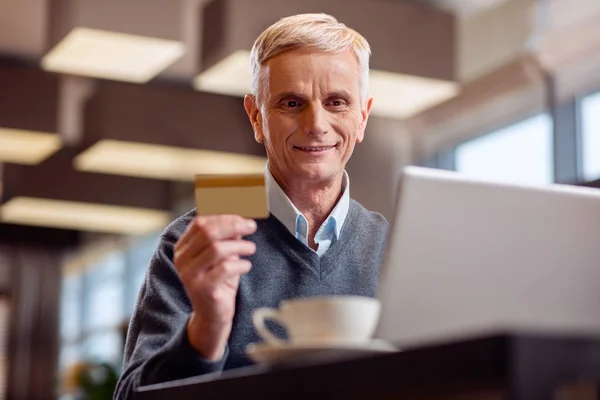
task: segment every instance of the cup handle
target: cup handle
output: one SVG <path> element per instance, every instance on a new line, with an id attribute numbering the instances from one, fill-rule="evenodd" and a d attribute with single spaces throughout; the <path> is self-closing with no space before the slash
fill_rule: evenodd
<path id="1" fill-rule="evenodd" d="M 286 343 L 286 341 L 281 339 L 272 333 L 267 327 L 265 323 L 266 320 L 272 320 L 280 324 L 284 325 L 279 316 L 278 310 L 271 308 L 259 308 L 254 311 L 252 317 L 253 324 L 259 336 L 264 340 L 269 343 L 274 344 L 281 345 Z"/>

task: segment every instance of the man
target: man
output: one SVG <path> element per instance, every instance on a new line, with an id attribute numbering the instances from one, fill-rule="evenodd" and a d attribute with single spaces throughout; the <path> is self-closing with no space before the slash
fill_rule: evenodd
<path id="1" fill-rule="evenodd" d="M 131 399 L 136 387 L 243 366 L 250 363 L 243 352 L 249 343 L 259 341 L 251 322 L 251 312 L 258 307 L 276 307 L 280 301 L 290 298 L 325 295 L 375 295 L 388 222 L 381 215 L 370 212 L 349 197 L 349 179 L 344 169 L 356 143 L 362 142 L 373 99 L 367 96 L 370 49 L 366 39 L 329 16 L 322 14 L 303 14 L 282 19 L 260 35 L 251 52 L 252 94 L 245 97 L 244 103 L 257 141 L 264 144 L 269 159 L 265 172 L 270 212 L 269 219 L 255 221 L 231 215 L 197 217 L 193 211 L 173 222 L 165 231 L 149 267 L 131 323 L 125 351 L 124 372 L 115 394 L 115 399 Z"/>

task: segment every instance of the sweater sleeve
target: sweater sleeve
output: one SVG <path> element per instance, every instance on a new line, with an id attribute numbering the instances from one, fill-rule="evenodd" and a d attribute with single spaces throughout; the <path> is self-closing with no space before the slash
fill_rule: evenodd
<path id="1" fill-rule="evenodd" d="M 131 319 L 125 347 L 123 370 L 114 394 L 114 400 L 133 400 L 135 390 L 139 387 L 209 373 L 222 371 L 228 355 L 228 347 L 222 359 L 216 362 L 208 361 L 196 353 L 189 342 L 186 332 L 186 325 L 191 309 L 191 305 L 173 264 L 173 248 L 178 236 L 171 226 L 161 238 L 159 245 L 152 258 Z"/>

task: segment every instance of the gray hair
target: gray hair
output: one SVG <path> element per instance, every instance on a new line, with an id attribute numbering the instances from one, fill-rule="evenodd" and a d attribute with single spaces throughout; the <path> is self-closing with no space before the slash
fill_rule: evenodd
<path id="1" fill-rule="evenodd" d="M 369 68 L 369 61 L 371 54 L 370 45 L 364 37 L 354 30 L 339 22 L 333 16 L 322 14 L 301 14 L 283 18 L 269 27 L 258 37 L 253 46 L 250 57 L 252 94 L 260 101 L 265 89 L 264 86 L 263 67 L 267 61 L 287 51 L 302 48 L 312 49 L 328 53 L 337 53 L 350 50 L 356 58 L 361 78 L 360 84 L 362 100 L 366 99 L 368 90 Z"/>

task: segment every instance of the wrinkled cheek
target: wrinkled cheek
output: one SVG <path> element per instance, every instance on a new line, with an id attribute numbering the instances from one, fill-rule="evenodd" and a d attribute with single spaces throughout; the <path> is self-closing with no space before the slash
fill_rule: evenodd
<path id="1" fill-rule="evenodd" d="M 269 141 L 266 145 L 265 147 L 267 154 L 270 159 L 275 159 L 279 158 L 278 155 L 278 153 L 274 147 L 272 142 Z"/>
<path id="2" fill-rule="evenodd" d="M 354 148 L 353 144 L 348 143 L 346 146 L 343 158 L 343 159 L 346 163 L 350 158 L 353 152 Z"/>

